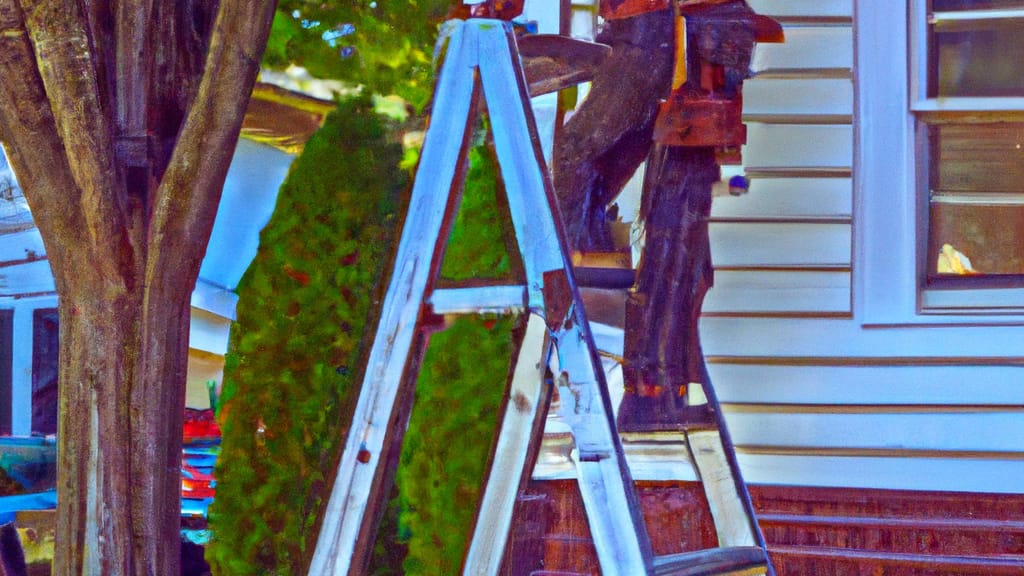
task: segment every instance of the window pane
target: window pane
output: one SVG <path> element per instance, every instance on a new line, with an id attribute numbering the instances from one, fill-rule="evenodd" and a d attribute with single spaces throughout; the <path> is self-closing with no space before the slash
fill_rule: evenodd
<path id="1" fill-rule="evenodd" d="M 1021 72 L 1021 55 L 1024 51 L 1024 17 L 989 20 L 942 21 L 933 25 L 930 58 L 931 96 L 940 96 L 1007 97 L 1024 96 L 1024 76 Z"/>
<path id="2" fill-rule="evenodd" d="M 928 257 L 929 276 L 970 272 L 985 274 L 1024 274 L 1024 122 L 1003 122 L 986 124 L 943 124 L 930 127 L 931 170 Z"/>
<path id="3" fill-rule="evenodd" d="M 930 212 L 931 235 L 928 260 L 929 276 L 964 274 L 1024 274 L 1024 238 L 1021 233 L 1024 229 L 1024 206 L 997 206 L 933 203 Z"/>
<path id="4" fill-rule="evenodd" d="M 971 123 L 934 125 L 930 127 L 932 173 L 931 189 L 933 194 L 951 192 L 994 193 L 1021 193 L 1024 182 L 1024 122 L 996 122 L 979 124 Z"/>
<path id="5" fill-rule="evenodd" d="M 34 311 L 33 326 L 32 379 L 32 433 L 45 435 L 57 433 L 58 395 L 58 379 L 59 321 L 57 309 L 39 309 Z"/>

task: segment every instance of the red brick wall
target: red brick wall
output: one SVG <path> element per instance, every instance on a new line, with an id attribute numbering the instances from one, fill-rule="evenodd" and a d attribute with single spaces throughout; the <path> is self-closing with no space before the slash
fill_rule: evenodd
<path id="1" fill-rule="evenodd" d="M 801 575 L 859 576 L 959 576 L 1024 574 L 1024 495 L 1000 495 L 794 487 L 751 486 L 751 492 L 778 576 Z M 534 482 L 518 504 L 505 574 L 519 576 L 594 574 L 600 573 L 578 490 L 574 481 Z M 656 555 L 715 547 L 716 540 L 708 506 L 698 483 L 638 483 L 639 495 Z"/>

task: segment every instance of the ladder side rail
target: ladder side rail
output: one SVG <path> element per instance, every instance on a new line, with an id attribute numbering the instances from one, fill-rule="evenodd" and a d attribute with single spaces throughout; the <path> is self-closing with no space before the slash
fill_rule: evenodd
<path id="1" fill-rule="evenodd" d="M 542 316 L 534 313 L 528 316 L 526 328 L 512 372 L 488 472 L 479 506 L 472 537 L 462 572 L 464 576 L 496 576 L 501 568 L 511 529 L 515 502 L 532 475 L 532 465 L 539 447 L 550 398 L 550 386 L 545 383 L 545 374 L 551 350 L 551 342 Z"/>
<path id="2" fill-rule="evenodd" d="M 441 248 L 439 237 L 453 188 L 461 184 L 457 177 L 464 157 L 476 84 L 472 69 L 476 64 L 475 38 L 466 33 L 466 27 L 457 27 L 450 38 L 446 57 L 442 65 L 429 126 L 390 280 L 352 421 L 326 509 L 309 571 L 310 576 L 343 576 L 357 573 L 363 568 L 353 556 L 367 516 L 368 501 L 374 482 L 380 480 L 381 454 L 399 387 L 408 362 L 427 287 Z"/>
<path id="3" fill-rule="evenodd" d="M 767 562 L 766 576 L 775 576 L 775 571 L 772 563 L 768 557 L 766 541 L 757 519 L 756 512 L 746 483 L 743 478 L 729 430 L 726 424 L 722 410 L 705 361 L 702 365 L 702 374 L 703 380 L 702 387 L 704 395 L 711 410 L 717 426 L 717 430 L 723 450 L 725 459 L 731 472 L 733 484 L 749 524 L 749 529 L 755 545 L 765 551 Z"/>
<path id="4" fill-rule="evenodd" d="M 560 399 L 560 416 L 571 427 L 574 439 L 573 459 L 591 533 L 603 574 L 637 575 L 651 573 L 653 556 L 640 504 L 617 431 L 602 368 L 595 368 L 588 355 L 594 348 L 589 334 L 585 334 L 575 320 L 572 327 L 555 335 L 560 373 L 555 379 Z"/>
<path id="5" fill-rule="evenodd" d="M 505 184 L 510 214 L 526 274 L 529 307 L 536 308 L 543 306 L 543 272 L 563 269 L 568 248 L 555 221 L 558 208 L 547 166 L 542 153 L 530 103 L 530 98 L 512 31 L 506 22 L 487 20 L 472 20 L 480 31 L 480 75 L 502 178 Z"/>
<path id="6" fill-rule="evenodd" d="M 606 382 L 573 278 L 567 242 L 556 216 L 558 209 L 549 173 L 540 150 L 526 85 L 514 38 L 507 23 L 478 22 L 480 33 L 480 71 L 485 98 L 488 103 L 496 149 L 509 198 L 509 207 L 526 270 L 530 307 L 543 304 L 549 329 L 556 343 L 560 365 L 559 386 L 563 414 L 572 427 L 577 447 L 580 486 L 603 573 L 607 576 L 649 574 L 652 569 L 652 554 L 639 504 L 616 428 Z"/>

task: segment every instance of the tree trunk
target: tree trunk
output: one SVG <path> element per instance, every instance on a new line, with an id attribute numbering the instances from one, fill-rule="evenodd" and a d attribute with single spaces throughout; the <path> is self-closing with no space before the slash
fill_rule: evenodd
<path id="1" fill-rule="evenodd" d="M 60 393 L 57 533 L 53 574 L 61 576 L 88 574 L 171 576 L 179 574 L 180 466 L 191 291 L 209 238 L 221 192 L 275 9 L 274 0 L 143 0 L 113 4 L 102 1 L 0 0 L 0 76 L 19 79 L 0 86 L 0 134 L 45 243 L 60 301 Z"/>
<path id="2" fill-rule="evenodd" d="M 61 373 L 58 465 L 59 486 L 57 542 L 64 544 L 55 549 L 54 574 L 178 574 L 178 533 L 180 529 L 180 469 L 185 370 L 187 366 L 190 291 L 185 277 L 174 282 L 173 295 L 158 289 L 127 293 L 111 299 L 73 293 L 61 300 Z M 83 276 L 99 276 L 87 269 L 76 272 Z"/>
<path id="3" fill-rule="evenodd" d="M 683 418 L 686 384 L 703 381 L 704 362 L 699 340 L 698 323 L 704 295 L 711 285 L 712 275 L 707 219 L 710 211 L 712 183 L 721 178 L 712 147 L 655 147 L 652 136 L 659 103 L 670 94 L 675 39 L 672 12 L 666 9 L 608 22 L 599 40 L 611 44 L 613 52 L 596 73 L 590 94 L 559 134 L 554 161 L 554 184 L 559 198 L 561 214 L 575 251 L 605 251 L 613 249 L 607 227 L 607 208 L 643 160 L 649 160 L 640 217 L 645 229 L 645 245 L 640 268 L 626 307 L 624 365 L 626 392 L 619 413 L 619 425 L 627 430 L 671 424 Z"/>

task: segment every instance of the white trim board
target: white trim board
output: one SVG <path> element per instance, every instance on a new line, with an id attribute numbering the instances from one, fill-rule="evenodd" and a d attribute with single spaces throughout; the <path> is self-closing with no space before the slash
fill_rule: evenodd
<path id="1" fill-rule="evenodd" d="M 754 11 L 760 14 L 776 17 L 853 17 L 853 0 L 749 0 L 747 2 Z"/>

